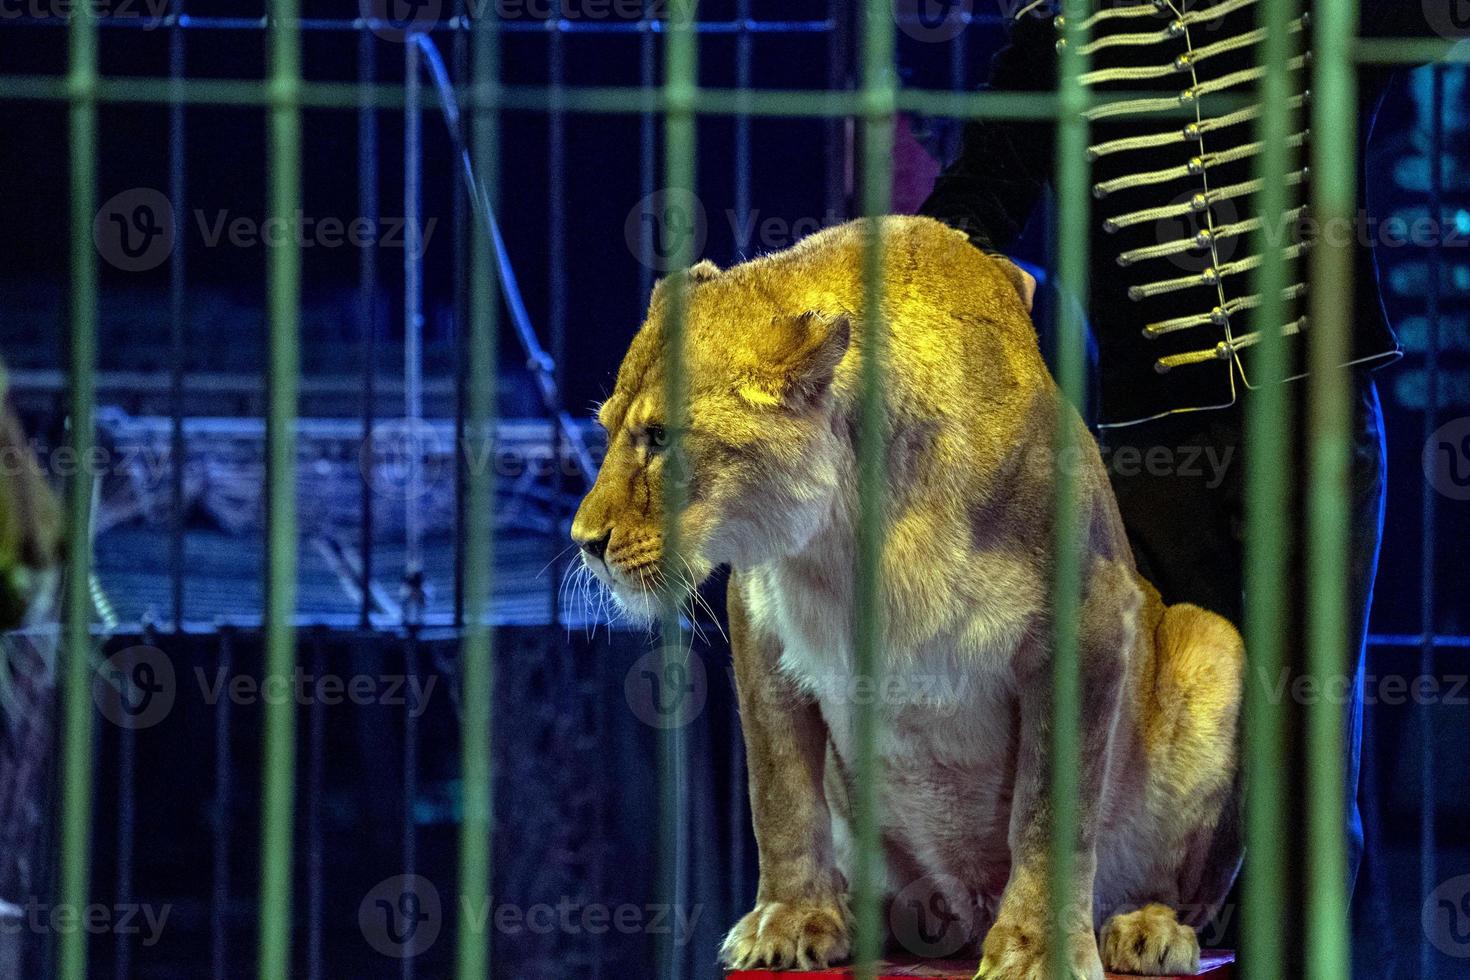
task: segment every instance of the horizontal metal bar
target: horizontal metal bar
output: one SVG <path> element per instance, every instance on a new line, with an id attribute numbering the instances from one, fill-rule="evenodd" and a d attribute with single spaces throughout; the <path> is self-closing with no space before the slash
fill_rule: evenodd
<path id="1" fill-rule="evenodd" d="M 502 33 L 531 34 L 535 33 L 630 34 L 667 32 L 664 21 L 646 18 L 614 20 L 537 19 L 528 17 L 524 19 L 502 19 L 497 29 Z M 203 17 L 171 14 L 154 16 L 142 11 L 128 16 L 100 16 L 96 23 L 100 27 L 151 31 L 176 27 L 191 30 L 237 31 L 265 31 L 269 25 L 265 18 L 231 17 Z M 701 22 L 692 27 L 696 34 L 722 35 L 748 33 L 816 34 L 836 30 L 835 21 L 825 20 L 767 21 L 751 19 Z M 302 32 L 358 32 L 365 30 L 401 33 L 405 25 L 375 18 L 363 19 L 306 18 L 296 22 Z M 24 26 L 60 29 L 67 25 L 67 18 L 28 16 L 6 20 L 6 26 Z M 454 17 L 441 23 L 414 27 L 415 33 L 440 33 L 468 31 L 468 23 L 464 18 Z M 969 15 L 965 23 L 1001 23 L 997 15 Z"/>
<path id="2" fill-rule="evenodd" d="M 219 618 L 185 620 L 180 624 L 179 632 L 192 635 L 214 635 L 225 629 L 245 633 L 262 628 L 262 619 L 258 616 L 228 616 Z M 296 631 L 324 630 L 346 634 L 361 632 L 361 624 L 357 612 L 346 613 L 299 614 L 291 620 Z M 426 612 L 416 634 L 424 640 L 457 638 L 461 634 L 451 612 Z M 1373 634 L 1366 639 L 1369 649 L 1422 649 L 1427 639 L 1419 634 Z M 121 621 L 113 625 L 94 623 L 90 628 L 91 635 L 97 638 L 141 635 L 149 624 L 141 621 Z M 520 616 L 513 613 L 493 612 L 485 618 L 486 624 L 496 628 L 546 625 L 544 616 Z M 373 613 L 369 632 L 402 638 L 408 634 L 399 616 Z M 1436 634 L 1427 641 L 1435 649 L 1470 649 L 1470 635 Z M 14 631 L 13 636 L 54 635 L 56 628 L 52 625 Z M 612 630 L 646 633 L 646 627 L 612 623 Z"/>
<path id="3" fill-rule="evenodd" d="M 1353 59 L 1360 64 L 1421 64 L 1435 62 L 1462 63 L 1470 59 L 1470 48 L 1458 39 L 1432 38 L 1359 38 L 1353 46 Z M 667 27 L 658 19 L 583 21 L 564 18 L 540 20 L 501 20 L 498 30 L 511 34 L 537 34 L 572 33 L 590 35 L 664 34 Z M 174 28 L 203 31 L 265 31 L 268 25 L 265 18 L 225 17 L 203 17 L 169 14 L 156 17 L 142 14 L 130 17 L 104 16 L 95 20 L 98 27 L 149 31 Z M 773 34 L 825 34 L 837 29 L 834 20 L 767 21 L 738 20 L 701 22 L 692 28 L 701 35 Z M 303 32 L 401 31 L 402 25 L 376 19 L 305 18 L 297 23 Z M 6 27 L 65 28 L 67 17 L 21 17 L 6 20 Z M 422 28 L 427 33 L 449 33 L 467 30 L 467 23 L 462 18 L 451 18 L 442 23 Z M 993 14 L 955 14 L 968 26 L 974 24 L 998 25 L 1005 19 Z"/>
<path id="4" fill-rule="evenodd" d="M 1444 634 L 1437 634 L 1427 637 L 1422 634 L 1371 634 L 1367 641 L 1369 647 L 1397 648 L 1407 648 L 1418 649 L 1427 645 L 1435 648 L 1448 649 L 1455 648 L 1470 649 L 1470 635 Z"/>
<path id="5" fill-rule="evenodd" d="M 590 34 L 667 33 L 666 21 L 656 18 L 616 19 L 528 18 L 501 18 L 496 29 L 501 33 L 585 33 Z M 263 31 L 269 26 L 265 18 L 233 17 L 203 17 L 172 13 L 155 16 L 144 11 L 125 15 L 102 16 L 97 22 L 100 27 L 151 30 L 177 27 L 196 30 Z M 836 30 L 835 20 L 763 20 L 739 18 L 725 21 L 704 21 L 691 25 L 691 32 L 698 35 L 754 33 L 823 33 Z M 333 19 L 329 18 L 307 18 L 297 21 L 296 28 L 304 32 L 402 31 L 403 24 L 376 18 Z M 1012 19 L 1002 14 L 955 12 L 946 16 L 947 23 L 958 25 L 961 31 L 975 25 L 1002 26 Z M 452 17 L 438 23 L 415 26 L 415 33 L 438 33 L 468 31 L 471 22 L 465 17 Z M 64 28 L 68 18 L 53 16 L 25 16 L 8 21 L 9 26 Z M 902 26 L 931 26 L 916 14 L 896 17 L 896 23 Z"/>
<path id="6" fill-rule="evenodd" d="M 959 118 L 1022 119 L 1049 120 L 1057 116 L 1056 99 L 1051 92 L 958 92 L 918 89 L 896 91 L 890 104 L 878 105 L 860 91 L 718 89 L 699 89 L 693 109 L 696 115 L 799 117 L 881 117 L 893 111 Z M 483 97 L 505 110 L 608 114 L 642 114 L 663 112 L 667 98 L 664 92 L 637 87 L 577 87 L 554 89 L 545 86 L 511 85 L 487 89 Z M 96 82 L 96 99 L 105 103 L 267 106 L 272 96 L 262 82 L 245 79 L 189 79 L 180 84 L 166 78 L 111 77 Z M 366 87 L 355 82 L 302 82 L 298 102 L 304 107 L 359 111 L 364 102 L 385 110 L 404 107 L 404 86 L 390 82 Z M 71 97 L 65 77 L 22 75 L 0 77 L 0 101 L 63 101 Z M 1147 113 L 1159 119 L 1195 119 L 1195 106 L 1182 105 L 1171 111 Z M 1249 96 L 1221 96 L 1213 101 L 1223 112 L 1247 106 Z M 1134 92 L 1110 92 L 1107 98 L 1089 102 L 1090 107 L 1141 97 Z M 463 108 L 473 109 L 475 94 L 467 90 L 462 97 Z"/>
<path id="7" fill-rule="evenodd" d="M 260 375 L 240 372 L 196 372 L 189 375 L 189 391 L 190 395 L 213 394 L 242 397 L 260 396 Z M 124 371 L 97 371 L 96 388 L 122 393 L 154 395 L 168 387 L 169 371 Z M 20 394 L 66 392 L 67 377 L 65 371 L 57 369 L 14 369 L 7 372 L 10 390 Z M 304 396 L 350 396 L 360 392 L 363 385 L 363 375 L 329 374 L 304 378 L 300 390 Z M 379 392 L 386 398 L 401 398 L 403 384 L 401 376 L 380 373 L 375 377 Z M 430 378 L 425 381 L 425 394 L 447 396 L 454 393 L 454 381 L 449 378 Z"/>
<path id="8" fill-rule="evenodd" d="M 464 630 L 452 611 L 424 612 L 416 626 L 405 625 L 401 613 L 373 613 L 365 628 L 356 610 L 350 612 L 295 615 L 290 621 L 294 632 L 324 632 L 336 635 L 357 635 L 364 632 L 397 639 L 407 638 L 411 629 L 419 639 L 427 641 L 463 638 Z M 241 636 L 260 635 L 265 625 L 261 615 L 232 615 L 206 619 L 185 619 L 176 631 L 182 635 L 212 636 L 227 630 Z M 538 628 L 548 626 L 549 614 L 543 605 L 532 609 L 530 603 L 519 603 L 509 611 L 491 609 L 481 620 L 487 628 Z M 99 622 L 90 627 L 90 636 L 98 640 L 140 635 L 151 626 L 156 629 L 158 621 L 122 620 L 107 624 Z M 612 632 L 646 634 L 646 627 L 623 620 L 611 625 Z M 7 636 L 56 636 L 56 626 L 11 632 Z M 557 625 L 563 628 L 580 628 L 591 623 L 591 618 L 566 617 L 563 609 L 563 618 Z M 708 625 L 705 620 L 694 621 L 684 614 L 681 618 L 683 631 L 692 631 L 696 625 Z M 598 620 L 599 629 L 607 628 L 610 624 Z"/>
<path id="9" fill-rule="evenodd" d="M 1470 44 L 1463 43 L 1463 39 L 1425 38 L 1359 38 L 1353 46 L 1353 60 L 1360 65 L 1420 65 L 1438 62 L 1451 63 L 1470 63 Z"/>

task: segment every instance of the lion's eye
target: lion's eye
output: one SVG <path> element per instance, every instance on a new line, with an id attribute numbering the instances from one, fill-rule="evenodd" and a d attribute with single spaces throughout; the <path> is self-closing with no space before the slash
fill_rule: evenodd
<path id="1" fill-rule="evenodd" d="M 661 425 L 650 425 L 645 427 L 644 434 L 647 444 L 653 450 L 660 451 L 667 448 L 669 444 L 669 437 L 666 428 Z"/>

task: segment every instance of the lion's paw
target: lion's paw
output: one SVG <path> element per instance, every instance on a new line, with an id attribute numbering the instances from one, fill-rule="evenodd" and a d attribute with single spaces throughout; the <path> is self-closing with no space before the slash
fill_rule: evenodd
<path id="1" fill-rule="evenodd" d="M 849 954 L 851 930 L 848 911 L 840 904 L 800 904 L 780 902 L 760 902 L 732 928 L 723 943 L 720 954 L 722 963 L 729 969 L 749 969 L 758 967 L 816 969 L 847 959 Z"/>
<path id="2" fill-rule="evenodd" d="M 1004 922 L 1000 920 L 988 931 L 982 947 L 983 957 L 974 980 L 1046 980 L 1050 977 L 1049 958 L 1045 923 Z M 1066 980 L 1103 980 L 1103 970 L 1094 935 L 1088 930 L 1072 934 L 1068 940 L 1068 960 L 1070 967 Z"/>
<path id="3" fill-rule="evenodd" d="M 1193 974 L 1199 970 L 1200 951 L 1196 934 L 1192 928 L 1179 923 L 1173 910 L 1161 904 L 1151 904 L 1135 911 L 1113 916 L 1104 926 L 1101 939 L 1102 958 L 1109 970 L 1126 974 L 1159 975 Z"/>

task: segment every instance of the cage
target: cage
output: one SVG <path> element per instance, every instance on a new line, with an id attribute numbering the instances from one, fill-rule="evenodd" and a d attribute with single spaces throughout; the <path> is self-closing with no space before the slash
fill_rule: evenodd
<path id="1" fill-rule="evenodd" d="M 653 631 L 621 623 L 566 539 L 607 438 L 586 408 L 611 392 L 612 374 L 659 281 L 671 359 L 667 412 L 688 399 L 684 348 L 690 268 L 701 257 L 723 266 L 793 246 L 825 227 L 870 218 L 864 304 L 879 309 L 885 290 L 878 216 L 919 209 L 970 120 L 1024 124 L 1055 135 L 1048 197 L 1006 250 L 1039 285 L 1033 314 L 1066 412 L 1082 411 L 1119 468 L 1128 436 L 1101 422 L 1095 295 L 1099 121 L 1151 112 L 1173 129 L 1200 119 L 1205 94 L 1255 133 L 1248 195 L 1262 214 L 1286 214 L 1307 194 L 1322 232 L 1309 254 L 1256 227 L 1239 274 L 1259 299 L 1252 372 L 1241 386 L 1245 867 L 1199 975 L 1453 977 L 1470 951 L 1461 650 L 1470 645 L 1461 599 L 1470 490 L 1466 27 L 1448 4 L 1406 5 L 1381 29 L 1368 2 L 1065 3 L 1056 88 L 985 88 L 1017 22 L 1050 20 L 1055 4 L 797 1 L 34 4 L 0 12 L 0 116 L 9 178 L 1 330 L 10 397 L 43 473 L 63 490 L 68 539 L 59 625 L 32 625 L 9 636 L 0 688 L 0 962 L 9 977 L 718 977 L 720 939 L 752 907 L 760 872 L 721 578 L 689 594 L 662 596 Z M 1083 565 L 1067 467 L 1057 467 L 1049 695 L 1050 889 L 1070 879 L 1089 749 L 1079 733 L 1091 690 L 1082 674 Z M 1120 89 L 1098 92 L 1090 35 L 1100 12 L 1201 24 L 1200 48 L 1226 15 L 1257 18 L 1258 71 L 1167 108 Z M 879 746 L 892 719 L 857 698 L 850 971 L 810 975 L 973 975 L 981 951 L 898 938 L 882 864 Z M 1350 648 L 1352 373 L 1319 367 L 1347 360 L 1365 286 L 1397 332 L 1405 357 L 1375 373 L 1388 448 L 1381 554 L 1363 666 Z M 853 674 L 879 684 L 884 672 L 880 530 L 890 496 L 882 355 L 863 359 L 853 439 L 859 492 Z M 1363 848 L 1354 886 L 1342 814 L 1345 707 L 1360 706 Z M 1288 324 L 1295 268 L 1306 267 L 1310 329 Z M 1288 337 L 1304 336 L 1316 366 L 1304 380 L 1272 383 L 1292 373 Z M 881 316 L 854 327 L 869 350 L 881 350 Z M 1150 217 L 1152 240 L 1166 246 L 1178 214 Z M 1062 902 L 1050 903 L 1048 948 L 1061 949 Z M 1306 572 L 1293 578 L 1289 542 L 1299 533 Z M 1354 109 L 1365 90 L 1378 99 L 1371 126 Z M 678 513 L 688 489 L 671 480 L 664 503 Z M 1297 140 L 1293 112 L 1310 113 L 1310 140 Z"/>

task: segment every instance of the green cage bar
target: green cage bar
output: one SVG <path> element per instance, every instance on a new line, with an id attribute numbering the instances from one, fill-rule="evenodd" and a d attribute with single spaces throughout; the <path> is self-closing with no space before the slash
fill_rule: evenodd
<path id="1" fill-rule="evenodd" d="M 1246 425 L 1245 640 L 1249 660 L 1244 707 L 1244 761 L 1246 785 L 1246 849 L 1242 928 L 1242 957 L 1251 980 L 1279 980 L 1285 976 L 1288 871 L 1287 785 L 1280 761 L 1288 757 L 1285 707 L 1263 680 L 1277 677 L 1287 664 L 1282 634 L 1286 626 L 1286 551 L 1291 521 L 1286 474 L 1289 392 L 1282 382 L 1285 375 L 1285 351 L 1281 327 L 1287 313 L 1282 293 L 1288 284 L 1280 224 L 1268 219 L 1288 210 L 1287 185 L 1290 86 L 1287 65 L 1293 49 L 1289 24 L 1299 6 L 1291 0 L 1270 0 L 1260 6 L 1260 24 L 1267 31 L 1261 50 L 1266 70 L 1258 92 L 1263 108 L 1256 137 L 1264 142 L 1257 173 L 1264 183 L 1258 199 L 1259 212 L 1268 217 L 1257 237 L 1258 252 L 1264 257 L 1251 289 L 1263 297 L 1258 313 L 1261 338 L 1253 364 L 1255 389 L 1246 402 Z"/>
<path id="2" fill-rule="evenodd" d="M 686 648 L 681 612 L 685 574 L 681 566 L 679 517 L 687 499 L 687 459 L 684 448 L 687 422 L 687 268 L 694 260 L 692 235 L 680 235 L 670 257 L 673 269 L 665 283 L 666 306 L 662 326 L 664 337 L 664 423 L 670 438 L 661 476 L 664 512 L 660 644 L 660 672 L 665 682 L 686 675 L 692 650 Z M 677 206 L 680 195 L 696 196 L 696 162 L 697 36 L 692 29 L 696 14 L 697 0 L 677 0 L 671 5 L 665 33 L 663 97 L 665 194 L 665 206 Z M 661 899 L 675 915 L 687 906 L 688 842 L 687 734 L 681 718 L 659 729 L 659 859 Z M 671 933 L 660 937 L 658 971 L 663 980 L 678 980 L 686 973 L 684 952 Z"/>
<path id="3" fill-rule="evenodd" d="M 267 253 L 269 368 L 267 444 L 267 561 L 264 684 L 288 685 L 295 663 L 294 609 L 296 588 L 297 532 L 295 489 L 295 435 L 299 366 L 300 253 L 295 242 L 278 244 Z M 261 832 L 260 930 L 258 972 L 259 980 L 286 980 L 290 978 L 296 709 L 290 699 L 275 699 L 265 705 Z M 300 207 L 300 46 L 296 0 L 277 0 L 271 5 L 268 94 L 268 213 L 277 221 L 288 222 Z"/>
<path id="4" fill-rule="evenodd" d="M 1081 80 L 1087 64 L 1084 23 L 1091 7 L 1087 0 L 1068 0 L 1064 5 L 1065 31 L 1059 51 L 1056 180 L 1057 203 L 1056 254 L 1059 296 L 1057 320 L 1056 379 L 1062 394 L 1055 430 L 1053 478 L 1055 482 L 1052 717 L 1050 756 L 1052 822 L 1049 887 L 1050 913 L 1050 971 L 1053 976 L 1070 976 L 1067 897 L 1073 893 L 1079 853 L 1079 789 L 1081 700 L 1082 696 L 1079 642 L 1082 577 L 1082 549 L 1074 467 L 1061 464 L 1075 455 L 1078 437 L 1074 414 L 1084 402 L 1086 341 L 1082 307 L 1087 302 L 1091 202 L 1086 89 Z"/>
<path id="5" fill-rule="evenodd" d="M 90 591 L 92 479 L 87 467 L 80 466 L 67 486 L 67 521 L 70 546 L 65 598 L 63 704 L 59 900 L 64 908 L 81 909 L 88 906 L 93 778 L 92 736 L 93 720 L 90 622 L 92 606 Z M 70 444 L 77 460 L 89 460 L 94 440 L 93 424 L 97 343 L 97 258 L 91 234 L 95 211 L 97 46 L 95 16 L 90 4 L 77 7 L 69 25 L 70 71 L 66 83 L 70 104 L 70 338 Z M 83 980 L 87 974 L 87 931 L 62 929 L 59 939 L 58 976 L 63 980 Z"/>
<path id="6" fill-rule="evenodd" d="M 887 492 L 885 434 L 886 323 L 884 314 L 882 217 L 890 211 L 893 131 L 895 110 L 894 27 L 892 8 L 885 0 L 868 0 L 863 16 L 861 86 L 862 118 L 862 213 L 868 224 L 864 268 L 864 307 L 860 335 L 860 390 L 857 453 L 859 492 L 853 620 L 855 676 L 868 681 L 868 690 L 881 689 L 885 650 L 881 589 L 882 542 Z M 881 833 L 884 775 L 876 755 L 883 721 L 876 699 L 864 699 L 854 704 L 855 772 L 852 904 L 855 931 L 853 955 L 858 980 L 872 980 L 885 933 L 881 919 Z"/>
<path id="7" fill-rule="evenodd" d="M 493 951 L 488 911 L 492 892 L 493 793 L 492 724 L 494 638 L 488 619 L 494 559 L 492 470 L 484 464 L 466 466 L 465 544 L 462 605 L 465 623 L 460 652 L 463 693 L 461 731 L 462 819 L 459 831 L 459 910 L 456 961 L 457 980 L 484 980 L 490 976 Z M 496 400 L 498 332 L 498 277 L 485 214 L 471 222 L 470 292 L 465 439 L 464 453 L 469 462 L 490 460 Z M 472 159 L 476 182 L 485 203 L 493 209 L 498 182 L 499 118 L 496 106 L 499 80 L 499 37 L 494 17 L 478 16 L 474 22 L 473 57 Z"/>
<path id="8" fill-rule="evenodd" d="M 697 90 L 693 0 L 679 0 L 666 37 L 666 79 L 659 90 L 609 87 L 563 89 L 500 85 L 494 13 L 475 19 L 473 117 L 476 172 L 487 195 L 496 184 L 500 111 L 542 111 L 558 99 L 567 112 L 665 114 L 667 186 L 693 192 L 696 114 L 780 117 L 862 117 L 863 213 L 871 217 L 888 211 L 892 113 L 1056 120 L 1058 128 L 1058 277 L 1068 295 L 1086 296 L 1088 255 L 1085 91 L 1076 79 L 1084 68 L 1075 43 L 1064 50 L 1058 93 L 898 91 L 892 74 L 893 24 L 889 5 L 877 0 L 865 4 L 862 87 L 858 92 Z M 365 90 L 358 84 L 302 81 L 295 0 L 271 4 L 268 83 L 247 79 L 98 78 L 95 12 L 84 3 L 70 14 L 67 76 L 0 76 L 0 99 L 67 103 L 70 133 L 70 445 L 80 459 L 93 448 L 98 266 L 92 240 L 98 104 L 261 105 L 270 115 L 270 215 L 288 218 L 298 207 L 302 107 L 358 110 Z M 1287 666 L 1284 534 L 1290 516 L 1284 467 L 1291 390 L 1273 382 L 1286 372 L 1280 329 L 1267 329 L 1256 353 L 1247 425 L 1247 646 L 1250 652 L 1244 732 L 1248 795 L 1243 955 L 1251 978 L 1284 977 L 1287 874 L 1285 709 L 1262 682 Z M 1312 255 L 1312 302 L 1308 524 L 1308 669 L 1321 679 L 1345 671 L 1345 557 L 1346 371 L 1352 271 L 1350 252 L 1327 236 Z M 471 466 L 467 477 L 463 729 L 464 813 L 460 844 L 459 980 L 489 976 L 490 942 L 482 915 L 490 896 L 492 634 L 485 616 L 492 582 L 491 474 Z M 294 245 L 268 251 L 270 352 L 266 673 L 278 679 L 292 670 L 296 549 L 294 427 L 297 397 L 300 258 Z M 1453 40 L 1356 38 L 1357 3 L 1341 0 L 1314 10 L 1313 201 L 1322 222 L 1352 222 L 1356 208 L 1355 64 L 1407 64 L 1470 58 Z M 77 908 L 88 903 L 92 791 L 90 480 L 77 477 L 66 488 L 71 545 L 65 597 L 59 900 Z M 1324 979 L 1345 975 L 1349 946 L 1346 918 L 1340 707 L 1322 702 L 1307 712 L 1307 975 Z M 259 973 L 262 980 L 286 980 L 290 962 L 295 719 L 289 704 L 267 705 L 262 826 Z M 1058 469 L 1056 603 L 1053 889 L 1068 880 L 1076 831 L 1077 618 L 1080 578 L 1065 467 Z M 864 357 L 860 465 L 862 500 L 855 622 L 860 673 L 877 674 L 881 651 L 877 596 L 882 507 L 882 359 Z M 1289 23 L 1300 4 L 1267 0 L 1260 5 L 1268 73 L 1260 85 L 1261 213 L 1283 213 L 1287 209 Z M 494 412 L 497 287 L 487 231 L 476 224 L 472 264 L 467 431 L 471 440 L 489 442 Z M 870 976 L 878 937 L 875 859 L 880 796 L 874 751 L 879 720 L 864 704 L 859 723 L 858 858 L 854 883 L 859 968 Z M 664 734 L 661 845 L 674 902 L 683 901 L 682 735 L 675 729 Z M 1059 314 L 1058 382 L 1069 401 L 1079 401 L 1084 372 L 1080 310 L 1064 303 Z M 1262 324 L 1284 323 L 1282 243 L 1263 231 L 1264 262 L 1256 278 Z M 683 279 L 669 281 L 670 419 L 683 400 Z M 875 234 L 870 251 L 863 342 L 875 354 L 881 350 L 881 242 Z M 58 936 L 58 976 L 80 980 L 87 975 L 85 931 Z M 684 655 L 677 609 L 665 608 L 664 667 Z M 403 85 L 368 86 L 368 101 L 386 109 L 404 105 Z M 1089 8 L 1085 0 L 1066 0 L 1071 39 Z M 670 503 L 684 487 L 669 480 Z M 1073 436 L 1063 425 L 1057 449 Z"/>
<path id="9" fill-rule="evenodd" d="M 1307 541 L 1307 670 L 1328 690 L 1337 690 L 1329 681 L 1352 674 L 1348 632 L 1350 495 L 1349 490 L 1350 433 L 1349 372 L 1340 366 L 1349 361 L 1353 319 L 1354 242 L 1357 201 L 1357 91 L 1351 46 L 1357 27 L 1358 4 L 1353 0 L 1337 0 L 1314 11 L 1311 187 L 1313 211 L 1323 231 L 1312 254 L 1309 366 Z M 1334 980 L 1351 975 L 1343 731 L 1345 707 L 1333 698 L 1318 698 L 1306 705 L 1306 811 L 1308 820 L 1305 941 L 1308 980 Z"/>
<path id="10" fill-rule="evenodd" d="M 696 115 L 739 115 L 794 118 L 824 118 L 858 116 L 864 112 L 864 94 L 860 91 L 700 88 Z M 564 87 L 558 91 L 535 85 L 498 85 L 495 106 L 504 111 L 546 112 L 555 110 L 586 114 L 641 114 L 663 112 L 669 107 L 665 88 L 586 86 Z M 895 110 L 935 116 L 1049 120 L 1057 117 L 1056 98 L 1052 92 L 952 91 L 903 88 L 894 92 Z M 246 79 L 189 79 L 183 88 L 173 86 L 168 78 L 115 77 L 99 79 L 96 90 L 99 102 L 126 104 L 172 104 L 260 106 L 270 101 L 258 82 Z M 356 110 L 364 103 L 381 109 L 401 109 L 406 101 L 404 85 L 385 81 L 364 86 L 353 82 L 302 81 L 299 90 L 299 104 L 305 108 Z M 0 75 L 2 97 L 17 101 L 65 101 L 69 96 L 64 79 L 30 75 Z M 1149 114 L 1155 119 L 1193 118 L 1193 108 L 1183 105 Z M 1244 108 L 1249 98 L 1221 93 L 1216 104 L 1229 108 Z M 1140 93 L 1120 92 L 1095 97 L 1098 105 L 1138 97 Z M 1400 53 L 1397 48 L 1382 55 L 1390 60 L 1413 61 L 1407 57 L 1387 57 Z M 433 99 L 431 92 L 421 96 L 427 106 Z"/>

